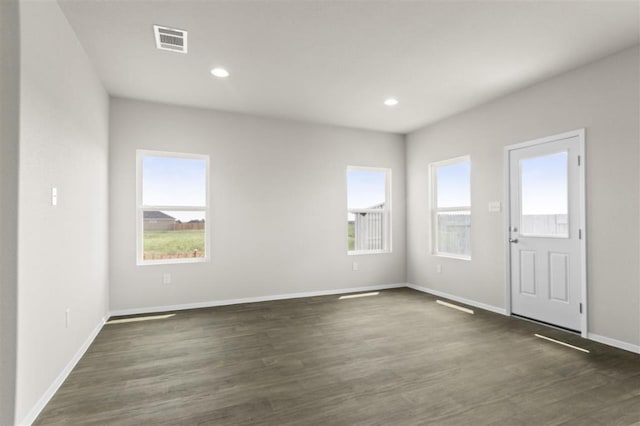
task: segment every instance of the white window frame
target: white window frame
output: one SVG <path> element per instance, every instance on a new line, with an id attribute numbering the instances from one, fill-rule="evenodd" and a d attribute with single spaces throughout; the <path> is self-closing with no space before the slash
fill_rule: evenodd
<path id="1" fill-rule="evenodd" d="M 392 173 L 391 168 L 387 168 L 360 166 L 354 166 L 348 165 L 346 171 L 346 187 L 347 209 L 347 213 L 366 213 L 370 212 L 375 213 L 383 212 L 383 249 L 379 250 L 349 250 L 347 246 L 347 255 L 351 256 L 356 255 L 381 254 L 392 253 L 392 227 L 391 216 L 392 212 L 391 191 L 391 183 Z M 382 209 L 348 209 L 348 177 L 350 171 L 362 171 L 385 172 L 385 207 Z M 346 222 L 346 230 L 345 234 L 348 235 L 348 219 Z"/>
<path id="2" fill-rule="evenodd" d="M 431 195 L 430 199 L 431 221 L 431 234 L 432 254 L 436 256 L 464 260 L 471 260 L 471 255 L 467 256 L 453 253 L 442 252 L 438 251 L 438 241 L 437 218 L 438 213 L 447 212 L 456 212 L 469 211 L 471 215 L 471 205 L 463 206 L 440 208 L 437 207 L 437 171 L 438 167 L 447 166 L 464 162 L 468 162 L 471 170 L 471 157 L 466 155 L 441 161 L 435 162 L 429 164 L 430 188 Z M 471 179 L 469 179 L 469 188 L 471 193 Z"/>
<path id="3" fill-rule="evenodd" d="M 210 155 L 147 150 L 136 150 L 136 253 L 138 266 L 153 265 L 162 265 L 188 263 L 197 263 L 208 262 L 210 259 L 210 242 L 211 226 L 210 219 L 209 176 L 210 167 L 209 156 Z M 188 159 L 204 160 L 206 169 L 205 182 L 206 206 L 151 205 L 143 205 L 142 193 L 143 175 L 143 169 L 142 165 L 144 157 L 162 157 Z M 204 257 L 192 258 L 144 260 L 144 211 L 164 211 L 204 211 L 205 217 L 205 253 Z"/>

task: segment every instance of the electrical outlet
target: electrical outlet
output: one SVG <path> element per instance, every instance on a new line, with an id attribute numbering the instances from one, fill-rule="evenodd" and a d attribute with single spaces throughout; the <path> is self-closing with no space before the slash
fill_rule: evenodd
<path id="1" fill-rule="evenodd" d="M 163 276 L 163 284 L 171 284 L 172 280 L 171 275 L 170 273 L 164 273 Z"/>
<path id="2" fill-rule="evenodd" d="M 436 272 L 438 273 L 442 273 L 442 264 L 437 264 L 436 267 Z"/>
<path id="3" fill-rule="evenodd" d="M 352 266 L 353 270 L 353 271 L 357 271 L 359 270 L 359 266 L 357 262 L 354 261 Z"/>
<path id="4" fill-rule="evenodd" d="M 70 322 L 70 308 L 67 308 L 65 311 L 65 328 L 69 328 Z"/>

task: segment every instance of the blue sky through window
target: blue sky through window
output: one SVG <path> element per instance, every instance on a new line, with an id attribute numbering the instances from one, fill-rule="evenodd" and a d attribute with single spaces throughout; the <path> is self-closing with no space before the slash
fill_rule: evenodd
<path id="1" fill-rule="evenodd" d="M 470 206 L 470 161 L 465 161 L 454 164 L 438 166 L 436 170 L 437 176 L 437 207 L 440 208 Z"/>
<path id="2" fill-rule="evenodd" d="M 142 194 L 143 205 L 198 206 L 206 207 L 206 160 L 184 158 L 147 156 L 142 159 L 142 175 L 143 179 Z M 204 218 L 204 212 L 182 212 L 173 210 L 166 213 L 182 221 Z"/>
<path id="3" fill-rule="evenodd" d="M 567 166 L 567 151 L 559 153 L 520 160 L 521 182 L 522 215 L 543 215 L 568 214 Z"/>
<path id="4" fill-rule="evenodd" d="M 348 170 L 348 209 L 366 208 L 370 208 L 385 202 L 385 171 L 354 170 Z"/>

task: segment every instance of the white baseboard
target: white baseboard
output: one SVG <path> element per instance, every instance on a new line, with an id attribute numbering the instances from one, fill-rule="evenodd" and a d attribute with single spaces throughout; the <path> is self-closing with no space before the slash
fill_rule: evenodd
<path id="1" fill-rule="evenodd" d="M 603 336 L 589 332 L 587 335 L 588 339 L 611 346 L 621 349 L 640 354 L 640 345 L 637 345 Z"/>
<path id="2" fill-rule="evenodd" d="M 227 299 L 212 301 L 160 306 L 134 308 L 115 310 L 110 312 L 111 316 L 133 315 L 182 310 L 223 306 L 238 304 L 250 303 L 308 297 L 332 295 L 390 289 L 406 287 L 407 283 L 394 283 L 389 284 L 348 288 L 284 294 L 235 299 Z"/>
<path id="3" fill-rule="evenodd" d="M 485 310 L 504 315 L 508 315 L 505 309 L 482 303 L 450 294 L 444 292 L 413 284 L 407 282 L 407 287 L 411 288 L 415 290 L 430 294 L 436 296 L 445 298 L 462 303 L 467 305 L 472 306 Z"/>
<path id="4" fill-rule="evenodd" d="M 18 425 L 23 426 L 30 426 L 35 420 L 57 391 L 64 382 L 85 353 L 101 330 L 109 317 L 103 317 L 102 319 L 89 335 L 85 341 L 65 367 L 60 373 L 34 406 Z"/>

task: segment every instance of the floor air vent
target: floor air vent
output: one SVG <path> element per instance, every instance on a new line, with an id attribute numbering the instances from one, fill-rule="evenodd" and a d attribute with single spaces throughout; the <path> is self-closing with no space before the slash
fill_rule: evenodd
<path id="1" fill-rule="evenodd" d="M 182 53 L 187 53 L 187 31 L 178 29 L 154 25 L 154 30 L 156 45 L 158 49 Z"/>

